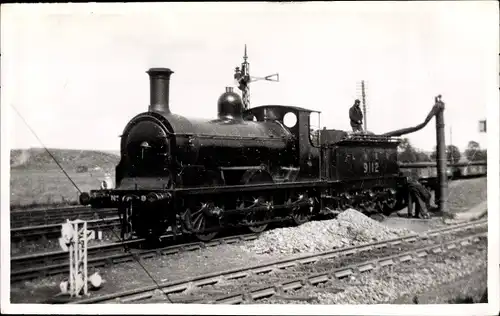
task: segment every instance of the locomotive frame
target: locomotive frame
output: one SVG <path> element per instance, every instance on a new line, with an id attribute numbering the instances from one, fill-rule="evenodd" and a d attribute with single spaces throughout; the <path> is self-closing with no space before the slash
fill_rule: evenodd
<path id="1" fill-rule="evenodd" d="M 142 237 L 158 237 L 170 227 L 174 234 L 193 233 L 201 240 L 209 241 L 223 228 L 244 226 L 254 232 L 261 232 L 272 222 L 291 220 L 299 226 L 319 214 L 335 214 L 350 207 L 356 208 L 366 213 L 390 213 L 404 205 L 405 197 L 401 196 L 407 180 L 400 172 L 397 160 L 398 138 L 365 134 L 350 134 L 343 131 L 324 129 L 320 131 L 317 144 L 312 143 L 309 114 L 316 111 L 294 106 L 264 105 L 243 111 L 241 98 L 228 87 L 218 101 L 218 119 L 206 121 L 189 119 L 170 113 L 168 100 L 171 69 L 153 68 L 148 71 L 150 78 L 150 110 L 134 117 L 127 125 L 121 138 L 121 159 L 116 169 L 116 189 L 93 190 L 80 196 L 81 204 L 98 207 L 117 207 L 122 223 L 122 238 L 129 239 L 135 234 Z M 292 126 L 284 126 L 284 116 L 291 112 L 297 120 Z"/>

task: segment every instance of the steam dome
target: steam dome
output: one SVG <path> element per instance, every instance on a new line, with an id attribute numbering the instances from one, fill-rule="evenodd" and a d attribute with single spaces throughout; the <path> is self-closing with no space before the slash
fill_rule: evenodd
<path id="1" fill-rule="evenodd" d="M 218 100 L 218 117 L 221 119 L 242 119 L 243 105 L 242 101 L 240 96 L 234 92 L 232 87 L 226 87 L 226 92 L 221 95 Z"/>

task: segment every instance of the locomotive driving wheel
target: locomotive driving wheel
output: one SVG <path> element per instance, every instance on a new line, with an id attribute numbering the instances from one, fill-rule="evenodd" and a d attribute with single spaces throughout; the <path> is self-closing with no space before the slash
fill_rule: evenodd
<path id="1" fill-rule="evenodd" d="M 258 211 L 256 212 L 250 212 L 250 215 L 245 216 L 245 220 L 249 226 L 247 226 L 250 231 L 254 233 L 261 233 L 267 228 L 268 224 L 257 224 L 251 225 L 254 223 L 265 221 L 268 217 L 267 211 Z M 250 200 L 245 200 L 240 203 L 240 208 L 246 208 L 250 206 L 261 207 L 263 206 L 268 208 L 270 210 L 272 206 L 272 201 L 268 200 L 263 196 L 259 196 Z"/>
<path id="2" fill-rule="evenodd" d="M 210 201 L 205 202 L 195 202 L 191 207 L 186 210 L 186 216 L 190 227 L 195 233 L 196 238 L 202 241 L 206 242 L 212 240 L 218 233 L 217 231 L 213 231 L 205 233 L 204 230 L 214 228 L 220 225 L 216 217 L 210 215 L 215 215 L 220 210 Z"/>
<path id="3" fill-rule="evenodd" d="M 264 195 L 259 195 L 256 197 L 251 198 L 245 197 L 240 201 L 239 208 L 246 208 L 257 207 L 261 207 L 263 206 L 268 207 L 269 211 L 261 211 L 253 212 L 249 211 L 249 215 L 245 216 L 245 220 L 248 224 L 248 228 L 251 232 L 255 233 L 259 233 L 264 231 L 267 227 L 269 223 L 252 225 L 252 223 L 256 223 L 264 221 L 269 218 L 269 212 L 272 208 L 272 197 Z M 274 183 L 273 179 L 267 172 L 263 170 L 251 171 L 249 170 L 243 175 L 241 183 L 246 184 L 255 184 Z"/>
<path id="4" fill-rule="evenodd" d="M 218 231 L 213 231 L 213 229 L 221 228 L 219 218 L 222 212 L 222 208 L 218 207 L 211 199 L 203 200 L 193 199 L 195 200 L 188 201 L 188 206 L 183 216 L 185 224 L 189 231 L 194 232 L 194 234 L 198 240 L 205 242 L 212 240 L 218 233 Z M 219 175 L 215 172 L 207 171 L 204 178 L 203 183 L 204 186 L 214 186 L 221 185 L 223 182 Z M 206 230 L 210 230 L 207 232 L 203 232 Z"/>
<path id="5" fill-rule="evenodd" d="M 296 204 L 292 208 L 292 212 L 291 214 L 293 222 L 297 225 L 301 225 L 307 222 L 311 219 L 314 208 L 314 198 L 309 197 L 307 193 L 303 192 L 293 192 L 288 201 L 289 204 Z"/>

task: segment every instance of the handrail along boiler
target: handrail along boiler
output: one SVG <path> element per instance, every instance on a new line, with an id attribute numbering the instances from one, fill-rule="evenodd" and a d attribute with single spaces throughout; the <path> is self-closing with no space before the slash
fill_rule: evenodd
<path id="1" fill-rule="evenodd" d="M 270 222 L 288 220 L 300 224 L 323 212 L 334 212 L 354 207 L 366 213 L 389 213 L 401 207 L 404 200 L 398 193 L 407 179 L 400 174 L 397 157 L 398 138 L 369 134 L 353 134 L 338 130 L 321 130 L 317 139 L 310 130 L 310 114 L 315 111 L 296 106 L 264 105 L 245 110 L 240 96 L 229 88 L 217 99 L 218 114 L 216 119 L 194 119 L 171 113 L 169 106 L 169 84 L 172 71 L 166 68 L 151 68 L 148 72 L 150 79 L 150 105 L 148 111 L 138 114 L 127 124 L 121 137 L 121 159 L 116 168 L 116 187 L 91 191 L 80 196 L 80 203 L 97 208 L 116 207 L 122 220 L 122 237 L 126 239 L 135 235 L 143 237 L 156 237 L 171 229 L 173 233 L 194 233 L 200 240 L 210 240 L 224 227 L 243 226 L 254 232 L 263 231 Z M 294 118 L 291 124 L 285 124 L 285 115 Z"/>

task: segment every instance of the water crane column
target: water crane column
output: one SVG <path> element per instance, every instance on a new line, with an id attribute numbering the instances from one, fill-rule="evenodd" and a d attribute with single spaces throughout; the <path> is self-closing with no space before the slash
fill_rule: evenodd
<path id="1" fill-rule="evenodd" d="M 448 206 L 447 202 L 448 194 L 447 163 L 446 151 L 445 134 L 444 111 L 444 104 L 441 100 L 441 94 L 435 98 L 435 103 L 439 105 L 439 110 L 436 114 L 436 133 L 437 153 L 436 157 L 437 163 L 437 174 L 439 186 L 436 197 L 440 211 L 444 213 L 448 213 Z"/>

